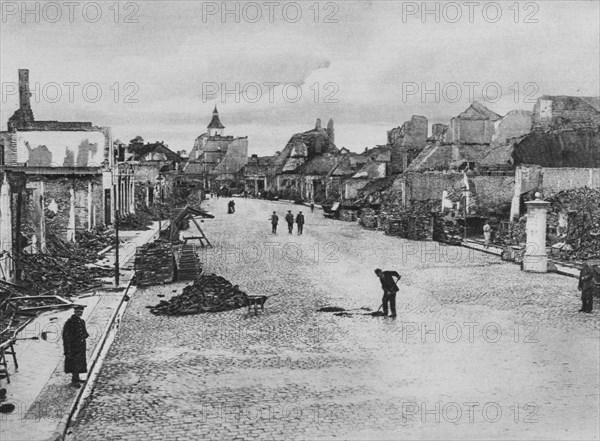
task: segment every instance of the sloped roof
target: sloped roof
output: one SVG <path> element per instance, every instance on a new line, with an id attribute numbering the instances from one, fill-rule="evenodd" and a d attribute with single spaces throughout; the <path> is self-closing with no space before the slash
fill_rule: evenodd
<path id="1" fill-rule="evenodd" d="M 421 153 L 409 164 L 407 171 L 417 171 L 434 170 L 448 167 L 452 160 L 452 145 L 441 145 L 433 144 L 425 147 Z"/>
<path id="2" fill-rule="evenodd" d="M 215 105 L 212 118 L 207 128 L 212 129 L 223 129 L 225 128 L 222 124 L 219 117 L 217 108 Z"/>
<path id="3" fill-rule="evenodd" d="M 329 153 L 339 153 L 339 150 L 331 140 L 326 130 L 324 129 L 319 129 L 315 128 L 305 132 L 294 134 L 287 143 L 303 143 L 307 148 L 307 153 L 309 157 L 320 154 Z"/>
<path id="4" fill-rule="evenodd" d="M 205 170 L 205 169 L 204 165 L 200 162 L 192 162 L 188 161 L 185 165 L 183 169 L 183 172 L 187 174 L 203 174 Z"/>
<path id="5" fill-rule="evenodd" d="M 297 133 L 292 136 L 280 154 L 272 160 L 269 169 L 269 174 L 274 175 L 284 173 L 296 173 L 298 168 L 302 166 L 307 159 L 324 154 L 337 154 L 339 151 L 335 145 L 330 139 L 326 130 L 317 128 L 301 133 Z"/>
<path id="6" fill-rule="evenodd" d="M 480 103 L 478 102 L 474 102 L 463 112 L 455 118 L 469 120 L 486 120 L 488 119 L 494 122 L 502 119 L 502 116 L 492 111 Z"/>
<path id="7" fill-rule="evenodd" d="M 376 179 L 366 184 L 366 185 L 357 191 L 365 196 L 366 195 L 376 192 L 382 191 L 390 187 L 394 182 L 395 177 L 391 176 L 388 177 Z"/>
<path id="8" fill-rule="evenodd" d="M 600 97 L 580 97 L 580 99 L 584 101 L 591 106 L 597 111 L 600 112 Z"/>
<path id="9" fill-rule="evenodd" d="M 309 160 L 299 169 L 299 173 L 306 175 L 326 175 L 330 172 L 333 167 L 335 167 L 338 161 L 338 157 L 334 156 L 326 155 L 328 156 L 317 156 Z"/>
<path id="10" fill-rule="evenodd" d="M 478 165 L 484 167 L 503 166 L 512 165 L 514 161 L 512 156 L 514 148 L 514 143 L 508 143 L 508 144 L 491 147 L 489 151 L 481 159 L 477 161 Z"/>
<path id="11" fill-rule="evenodd" d="M 568 110 L 570 110 L 576 107 L 578 101 L 583 101 L 594 109 L 598 112 L 600 112 L 600 97 L 587 97 L 571 96 L 561 95 L 555 96 L 545 95 L 540 98 L 540 100 L 549 100 L 553 101 Z"/>
<path id="12" fill-rule="evenodd" d="M 155 143 L 139 144 L 129 144 L 128 151 L 133 154 L 133 161 L 140 161 L 144 158 L 150 153 L 164 153 L 168 161 L 181 162 L 185 161 L 182 158 L 160 142 Z"/>

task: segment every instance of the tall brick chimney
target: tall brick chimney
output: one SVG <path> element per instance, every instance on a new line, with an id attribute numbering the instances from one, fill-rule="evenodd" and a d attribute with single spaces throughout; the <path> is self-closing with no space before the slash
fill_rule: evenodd
<path id="1" fill-rule="evenodd" d="M 18 69 L 19 83 L 19 104 L 20 106 L 8 120 L 8 130 L 10 131 L 27 126 L 27 124 L 33 122 L 34 118 L 30 102 L 31 93 L 29 87 L 29 69 Z"/>
<path id="2" fill-rule="evenodd" d="M 18 69 L 19 81 L 19 87 L 20 107 L 21 111 L 25 114 L 24 116 L 30 115 L 33 121 L 33 116 L 31 108 L 30 99 L 31 95 L 29 87 L 29 69 Z"/>

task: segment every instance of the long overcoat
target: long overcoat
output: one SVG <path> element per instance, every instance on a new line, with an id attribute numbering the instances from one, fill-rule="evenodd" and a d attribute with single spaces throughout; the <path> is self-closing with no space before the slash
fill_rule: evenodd
<path id="1" fill-rule="evenodd" d="M 63 344 L 65 356 L 65 373 L 87 373 L 86 348 L 86 340 L 89 335 L 86 330 L 85 321 L 77 316 L 73 315 L 65 322 L 62 335 L 63 339 Z"/>

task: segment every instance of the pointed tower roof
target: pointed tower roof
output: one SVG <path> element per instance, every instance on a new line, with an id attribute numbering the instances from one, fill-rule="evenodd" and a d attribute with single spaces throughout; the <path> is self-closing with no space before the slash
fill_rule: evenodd
<path id="1" fill-rule="evenodd" d="M 209 129 L 223 129 L 225 128 L 222 124 L 219 118 L 217 107 L 215 106 L 213 113 L 213 116 L 211 121 L 207 127 Z"/>

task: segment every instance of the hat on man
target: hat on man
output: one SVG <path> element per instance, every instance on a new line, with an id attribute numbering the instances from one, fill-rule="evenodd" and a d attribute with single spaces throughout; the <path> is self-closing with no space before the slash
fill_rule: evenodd
<path id="1" fill-rule="evenodd" d="M 77 311 L 83 311 L 85 307 L 86 306 L 78 304 L 74 306 L 74 310 Z"/>

